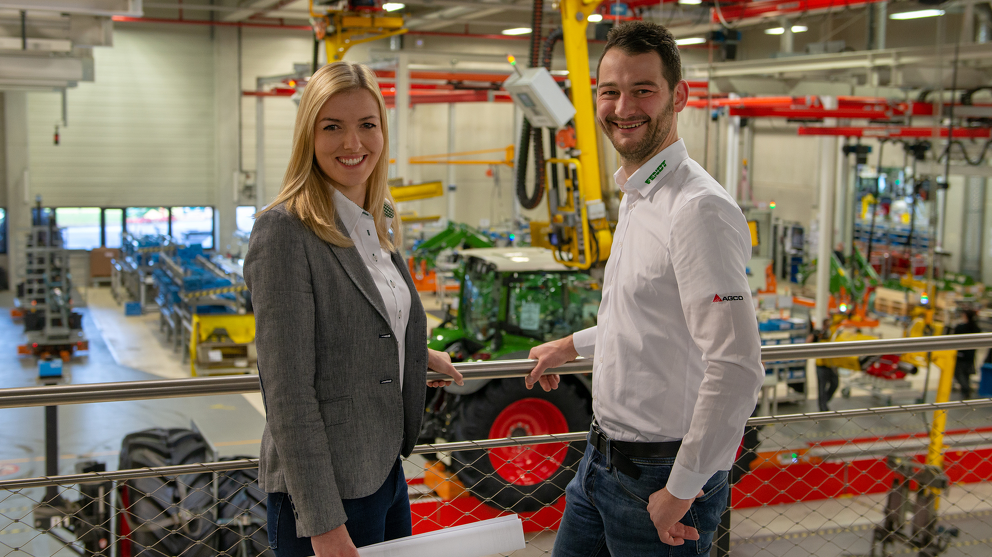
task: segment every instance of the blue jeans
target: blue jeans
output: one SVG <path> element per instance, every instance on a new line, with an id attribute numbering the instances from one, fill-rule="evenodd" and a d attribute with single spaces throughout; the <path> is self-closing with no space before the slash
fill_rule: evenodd
<path id="1" fill-rule="evenodd" d="M 408 490 L 400 459 L 396 463 L 383 485 L 374 494 L 362 498 L 341 500 L 348 518 L 345 525 L 355 546 L 360 547 L 412 535 L 412 523 Z M 276 557 L 303 557 L 315 555 L 309 538 L 298 538 L 296 534 L 296 522 L 289 495 L 284 493 L 268 494 L 267 518 L 269 544 Z"/>
<path id="2" fill-rule="evenodd" d="M 566 488 L 566 505 L 564 515 L 554 545 L 552 557 L 638 557 L 653 556 L 678 557 L 708 554 L 718 525 L 728 500 L 729 488 L 727 471 L 718 472 L 708 480 L 703 489 L 704 495 L 696 499 L 681 522 L 698 530 L 701 538 L 697 541 L 686 540 L 682 546 L 670 546 L 662 543 L 647 510 L 647 502 L 651 494 L 666 486 L 675 458 L 630 458 L 641 470 L 640 478 L 635 480 L 610 466 L 608 458 L 589 443 L 575 476 Z"/>

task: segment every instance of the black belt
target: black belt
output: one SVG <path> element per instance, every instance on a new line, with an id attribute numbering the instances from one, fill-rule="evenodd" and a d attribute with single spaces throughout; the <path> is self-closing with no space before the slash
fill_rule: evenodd
<path id="1" fill-rule="evenodd" d="M 640 468 L 629 459 L 632 458 L 675 458 L 681 445 L 681 440 L 666 442 L 629 442 L 612 440 L 593 422 L 590 432 L 590 441 L 596 449 L 610 460 L 610 464 L 620 471 L 634 479 L 638 479 L 641 473 Z"/>

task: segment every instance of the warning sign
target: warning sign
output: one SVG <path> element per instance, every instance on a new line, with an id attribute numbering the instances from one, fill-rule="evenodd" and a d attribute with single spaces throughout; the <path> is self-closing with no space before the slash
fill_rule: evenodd
<path id="1" fill-rule="evenodd" d="M 14 474 L 19 471 L 19 466 L 12 464 L 0 464 L 0 477 Z"/>

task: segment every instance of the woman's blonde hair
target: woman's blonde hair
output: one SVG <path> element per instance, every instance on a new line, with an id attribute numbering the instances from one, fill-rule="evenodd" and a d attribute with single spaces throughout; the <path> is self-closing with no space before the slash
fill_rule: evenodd
<path id="1" fill-rule="evenodd" d="M 328 100 L 339 93 L 360 89 L 370 92 L 378 104 L 381 130 L 383 138 L 383 149 L 369 177 L 363 209 L 373 216 L 380 245 L 391 252 L 395 249 L 389 235 L 390 218 L 385 215 L 384 207 L 388 202 L 395 214 L 395 207 L 387 185 L 389 157 L 388 148 L 389 143 L 386 106 L 373 72 L 362 64 L 344 61 L 339 61 L 324 66 L 315 72 L 308 81 L 299 104 L 295 125 L 292 152 L 279 194 L 271 204 L 260 213 L 284 203 L 287 210 L 296 216 L 321 239 L 336 246 L 347 247 L 354 245 L 347 232 L 337 229 L 335 218 L 336 213 L 331 188 L 335 186 L 333 180 L 321 170 L 315 158 L 314 136 L 318 113 Z M 399 237 L 399 219 L 391 214 L 397 240 Z"/>

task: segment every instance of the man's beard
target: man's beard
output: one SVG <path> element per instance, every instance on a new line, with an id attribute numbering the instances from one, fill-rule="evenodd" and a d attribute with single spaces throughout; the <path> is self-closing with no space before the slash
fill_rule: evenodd
<path id="1" fill-rule="evenodd" d="M 615 118 L 608 118 L 603 128 L 610 130 L 609 137 L 613 145 L 620 156 L 625 162 L 635 164 L 642 164 L 655 154 L 658 149 L 670 132 L 674 121 L 674 96 L 672 98 L 659 118 L 652 118 L 645 124 L 647 128 L 642 140 L 633 145 L 623 145 L 618 143 L 613 134 L 617 133 L 612 123 L 619 120 Z"/>

